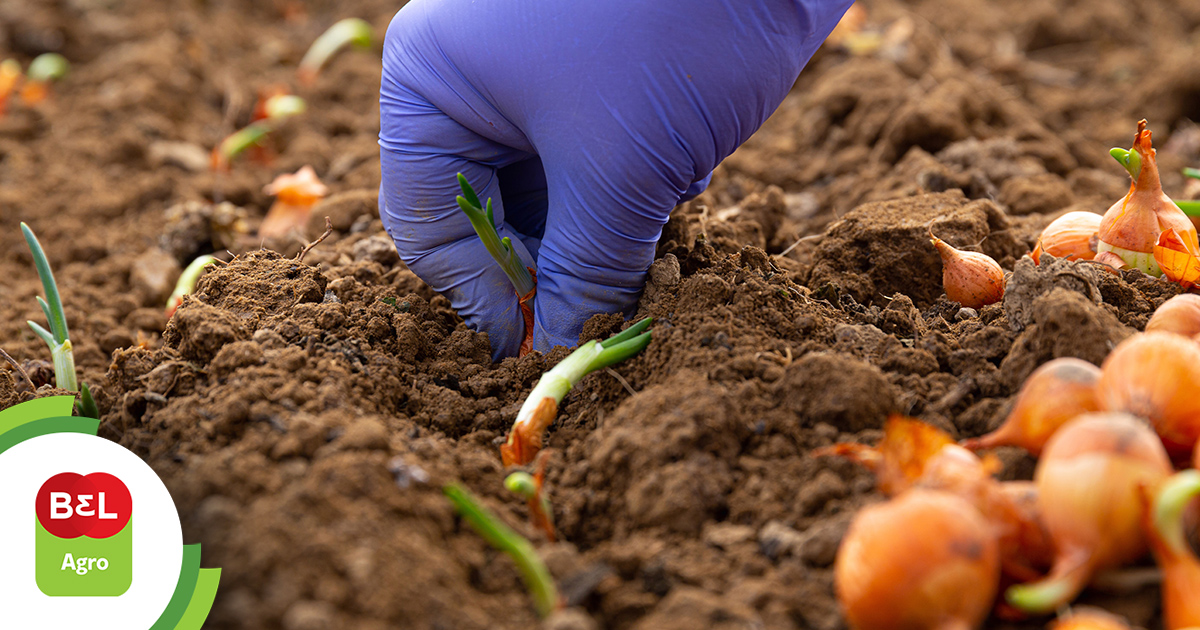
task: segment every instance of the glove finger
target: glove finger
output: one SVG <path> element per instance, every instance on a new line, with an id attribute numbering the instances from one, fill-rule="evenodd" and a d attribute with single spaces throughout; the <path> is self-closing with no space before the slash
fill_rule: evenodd
<path id="1" fill-rule="evenodd" d="M 627 317 L 632 315 L 643 287 L 646 272 L 654 257 L 658 238 L 670 212 L 691 182 L 690 173 L 671 172 L 639 159 L 634 151 L 625 151 L 619 164 L 608 164 L 601 173 L 586 146 L 576 146 L 556 160 L 544 154 L 550 193 L 546 229 L 539 256 L 538 292 L 535 307 L 534 349 L 545 351 L 556 345 L 575 346 L 584 322 L 595 313 L 621 312 Z M 613 151 L 610 140 L 603 150 Z"/>
<path id="2" fill-rule="evenodd" d="M 505 217 L 508 224 L 518 233 L 536 262 L 540 241 L 544 234 L 548 202 L 546 178 L 541 159 L 536 157 L 498 169 L 501 194 L 505 201 Z"/>

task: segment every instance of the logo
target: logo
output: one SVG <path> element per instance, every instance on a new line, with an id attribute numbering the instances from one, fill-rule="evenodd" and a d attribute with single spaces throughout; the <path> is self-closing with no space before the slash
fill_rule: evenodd
<path id="1" fill-rule="evenodd" d="M 119 596 L 127 592 L 132 582 L 133 556 L 132 498 L 126 485 L 114 475 L 97 472 L 85 476 L 74 473 L 60 473 L 47 480 L 37 494 L 36 505 L 35 545 L 36 581 L 41 592 L 49 596 Z"/>
<path id="2" fill-rule="evenodd" d="M 0 547 L 0 628 L 19 630 L 64 630 L 77 628 L 83 618 L 89 628 L 100 630 L 176 630 L 201 628 L 213 604 L 221 570 L 200 567 L 200 545 L 184 545 L 179 517 L 168 489 L 145 462 L 116 443 L 97 437 L 98 420 L 70 416 L 74 397 L 64 396 L 33 400 L 0 412 L 0 498 L 0 505 L 12 507 L 0 511 L 0 535 L 7 543 Z"/>

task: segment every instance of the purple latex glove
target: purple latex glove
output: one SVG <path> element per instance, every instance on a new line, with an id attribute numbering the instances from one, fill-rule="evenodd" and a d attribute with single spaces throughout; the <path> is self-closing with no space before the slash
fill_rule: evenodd
<path id="1" fill-rule="evenodd" d="M 544 351 L 555 345 L 575 345 L 584 322 L 595 313 L 633 311 L 662 228 L 675 204 L 702 191 L 717 164 L 744 142 L 781 103 L 800 71 L 849 6 L 850 0 L 411 0 L 393 19 L 386 37 L 381 90 L 381 216 L 405 264 L 446 297 L 471 326 L 489 334 L 495 358 L 516 354 L 525 329 L 512 284 L 486 252 L 456 202 L 456 173 L 463 172 L 483 200 L 492 197 L 499 235 L 510 236 L 519 255 L 537 271 L 534 347 Z"/>

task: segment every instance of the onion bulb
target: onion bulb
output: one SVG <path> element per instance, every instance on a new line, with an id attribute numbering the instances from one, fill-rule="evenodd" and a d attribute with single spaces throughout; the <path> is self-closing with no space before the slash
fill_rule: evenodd
<path id="1" fill-rule="evenodd" d="M 1200 295 L 1183 293 L 1169 299 L 1157 308 L 1145 326 L 1145 332 L 1159 331 L 1170 332 L 1192 337 L 1200 333 Z"/>
<path id="2" fill-rule="evenodd" d="M 1191 221 L 1162 190 L 1156 160 L 1156 152 L 1152 147 L 1151 132 L 1146 129 L 1146 120 L 1140 120 L 1133 144 L 1133 150 L 1128 155 L 1132 163 L 1126 166 L 1134 176 L 1130 190 L 1125 197 L 1112 205 L 1102 218 L 1098 233 L 1098 253 L 1111 252 L 1121 257 L 1129 266 L 1154 276 L 1162 275 L 1162 271 L 1153 254 L 1161 233 L 1169 229 L 1174 229 L 1193 254 L 1197 254 L 1197 231 Z"/>
<path id="3" fill-rule="evenodd" d="M 954 444 L 954 440 L 945 433 L 926 423 L 897 414 L 892 414 L 886 422 L 884 436 L 877 446 L 849 443 L 841 443 L 814 451 L 813 456 L 834 455 L 844 457 L 862 465 L 876 475 L 878 490 L 886 496 L 894 496 L 912 487 L 924 474 L 928 462 L 946 446 Z"/>
<path id="4" fill-rule="evenodd" d="M 1012 606 L 1027 613 L 1040 614 L 1052 612 L 1074 599 L 1097 572 L 1119 566 L 1137 559 L 1146 553 L 1147 545 L 1141 522 L 1145 511 L 1141 496 L 1142 486 L 1155 490 L 1172 472 L 1170 462 L 1159 440 L 1143 421 L 1123 413 L 1086 414 L 1064 425 L 1048 442 L 1035 472 L 1039 508 L 1043 522 L 1055 544 L 1056 558 L 1049 574 L 1044 580 L 1010 587 L 1006 593 L 1006 601 Z"/>
<path id="5" fill-rule="evenodd" d="M 1062 617 L 1049 626 L 1049 630 L 1130 630 L 1130 626 L 1121 618 L 1101 610 L 1083 607 L 1074 609 L 1066 616 Z"/>
<path id="6" fill-rule="evenodd" d="M 1190 457 L 1200 436 L 1200 363 L 1200 345 L 1182 336 L 1164 332 L 1149 332 L 1132 336 L 1117 346 L 1104 362 L 1097 392 L 1104 410 L 1127 412 L 1149 420 L 1173 459 L 1183 461 Z"/>
<path id="7" fill-rule="evenodd" d="M 999 483 L 1000 490 L 1006 496 L 1008 503 L 1015 512 L 1016 518 L 1009 521 L 1010 531 L 1000 538 L 1005 575 L 1023 581 L 1030 581 L 1044 574 L 1052 565 L 1055 555 L 1054 543 L 1042 520 L 1036 484 L 1031 481 L 1010 481 Z M 1006 546 L 1014 551 L 1010 554 L 1004 551 Z"/>
<path id="8" fill-rule="evenodd" d="M 1156 559 L 1163 573 L 1162 589 L 1164 626 L 1166 630 L 1177 630 L 1200 627 L 1200 562 L 1187 542 L 1184 524 L 1184 515 L 1189 503 L 1200 495 L 1200 471 L 1188 470 L 1177 474 L 1162 485 L 1145 517 L 1145 530 Z"/>
<path id="9" fill-rule="evenodd" d="M 987 522 L 973 506 L 959 497 L 943 492 L 915 488 L 888 502 L 863 508 L 854 518 L 838 551 L 834 575 L 837 594 L 850 625 L 858 630 L 966 630 L 980 625 L 993 605 L 999 581 L 999 556 L 996 538 Z"/>
<path id="10" fill-rule="evenodd" d="M 1102 370 L 1091 363 L 1075 358 L 1056 358 L 1042 365 L 1027 378 L 1018 394 L 1012 410 L 1003 424 L 996 430 L 986 435 L 964 441 L 963 446 L 972 450 L 1002 446 L 1019 446 L 1037 457 L 1050 436 L 1066 422 L 1081 414 L 1102 410 L 1095 390 Z"/>
<path id="11" fill-rule="evenodd" d="M 1020 488 L 998 482 L 993 476 L 1003 465 L 993 456 L 983 459 L 955 443 L 946 433 L 921 421 L 894 414 L 888 419 L 883 440 L 875 447 L 858 444 L 840 444 L 816 451 L 814 455 L 840 455 L 862 464 L 876 474 L 878 490 L 886 496 L 895 496 L 914 488 L 943 491 L 967 500 L 984 516 L 996 533 L 1005 575 L 1015 581 L 1028 581 L 1042 575 L 1053 559 L 1053 550 L 1038 516 L 1032 488 Z"/>
<path id="12" fill-rule="evenodd" d="M 948 299 L 969 308 L 978 309 L 1001 300 L 1004 294 L 1005 282 L 1004 271 L 995 260 L 983 253 L 958 250 L 931 234 L 931 242 L 938 249 L 943 265 L 943 286 Z"/>
<path id="13" fill-rule="evenodd" d="M 1043 230 L 1031 255 L 1036 265 L 1040 263 L 1040 257 L 1043 252 L 1052 256 L 1068 260 L 1090 260 L 1095 257 L 1098 244 L 1097 236 L 1102 216 L 1096 213 L 1083 211 L 1071 211 L 1057 218 Z"/>

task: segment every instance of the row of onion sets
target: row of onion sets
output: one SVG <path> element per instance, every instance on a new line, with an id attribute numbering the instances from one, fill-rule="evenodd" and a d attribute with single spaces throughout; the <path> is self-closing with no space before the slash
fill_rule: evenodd
<path id="1" fill-rule="evenodd" d="M 1163 192 L 1150 132 L 1141 120 L 1131 150 L 1116 148 L 1109 153 L 1130 173 L 1132 181 L 1130 191 L 1102 215 L 1085 211 L 1068 212 L 1055 220 L 1044 229 L 1031 255 L 1035 263 L 1040 263 L 1042 255 L 1087 262 L 1114 273 L 1134 269 L 1192 288 L 1200 284 L 1200 244 L 1197 237 L 1197 226 L 1200 222 L 1200 202 L 1174 202 Z M 931 234 L 931 241 L 940 254 L 943 264 L 943 285 L 948 298 L 975 309 L 1002 300 L 1006 279 L 1004 271 L 996 261 L 983 253 L 959 250 Z M 1186 169 L 1188 176 L 1200 177 L 1200 171 Z M 1180 203 L 1189 208 L 1190 216 L 1180 207 Z"/>
<path id="2" fill-rule="evenodd" d="M 1085 589 L 1127 581 L 1149 554 L 1156 562 L 1150 580 L 1161 584 L 1163 625 L 1166 630 L 1200 629 L 1200 560 L 1196 548 L 1200 527 L 1200 306 L 1200 296 L 1186 292 L 1162 303 L 1143 331 L 1118 344 L 1100 368 L 1079 359 L 1059 358 L 1041 365 L 1024 383 L 1005 422 L 993 433 L 958 443 L 941 431 L 918 420 L 892 416 L 878 445 L 837 444 L 816 454 L 850 458 L 871 470 L 886 501 L 863 508 L 851 523 L 838 552 L 834 576 L 838 597 L 850 625 L 857 630 L 960 630 L 980 627 L 991 615 L 1008 621 L 1058 615 L 1050 625 L 1061 630 L 1129 628 L 1124 620 L 1101 611 L 1070 608 Z M 1142 121 L 1132 151 L 1122 156 L 1135 182 L 1129 194 L 1101 219 L 1097 230 L 1069 245 L 1044 233 L 1037 254 L 1088 260 L 1113 268 L 1131 267 L 1189 285 L 1177 272 L 1194 264 L 1200 281 L 1195 226 L 1161 191 L 1148 131 Z M 1033 481 L 998 481 L 1002 463 L 989 449 L 1002 446 L 1020 446 L 1038 458 Z M 1163 249 L 1182 253 L 1182 262 Z"/>

